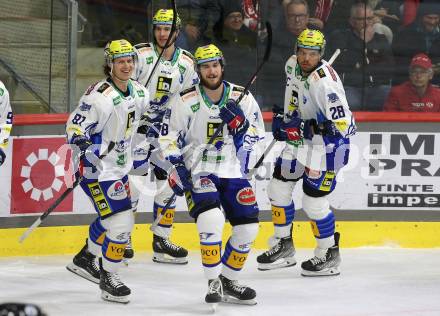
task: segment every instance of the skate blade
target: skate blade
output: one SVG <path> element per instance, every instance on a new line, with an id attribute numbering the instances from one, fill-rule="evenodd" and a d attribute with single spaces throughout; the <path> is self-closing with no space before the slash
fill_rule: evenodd
<path id="1" fill-rule="evenodd" d="M 338 267 L 333 267 L 331 268 L 327 268 L 320 271 L 308 271 L 303 269 L 301 272 L 301 275 L 307 277 L 313 277 L 332 276 L 336 276 L 340 274 Z"/>
<path id="2" fill-rule="evenodd" d="M 295 266 L 297 262 L 296 261 L 293 257 L 289 258 L 285 258 L 279 259 L 276 261 L 272 263 L 258 263 L 258 265 L 257 269 L 261 271 L 265 271 L 278 269 L 285 268 L 293 266 Z"/>
<path id="3" fill-rule="evenodd" d="M 157 263 L 177 264 L 181 264 L 181 265 L 189 263 L 187 257 L 177 258 L 161 253 L 153 253 L 153 257 L 152 260 Z"/>
<path id="4" fill-rule="evenodd" d="M 66 266 L 66 268 L 67 270 L 85 279 L 94 283 L 98 284 L 100 283 L 100 279 L 95 278 L 89 273 L 85 270 L 77 266 L 73 263 L 71 263 Z"/>
<path id="5" fill-rule="evenodd" d="M 102 291 L 101 294 L 101 298 L 106 301 L 118 303 L 124 304 L 128 304 L 129 302 L 129 295 L 123 296 L 114 296 L 105 291 Z"/>
<path id="6" fill-rule="evenodd" d="M 218 303 L 209 303 L 210 307 L 212 313 L 216 313 L 218 305 Z"/>
<path id="7" fill-rule="evenodd" d="M 246 305 L 256 305 L 257 303 L 258 302 L 254 299 L 246 300 L 241 300 L 229 295 L 224 294 L 222 297 L 222 302 L 225 303 L 231 304 Z"/>

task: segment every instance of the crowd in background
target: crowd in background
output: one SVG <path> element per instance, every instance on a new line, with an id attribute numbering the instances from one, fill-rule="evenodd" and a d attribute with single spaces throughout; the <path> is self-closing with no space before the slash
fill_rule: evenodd
<path id="1" fill-rule="evenodd" d="M 320 29 L 326 35 L 327 43 L 325 59 L 329 58 L 338 47 L 342 52 L 333 65 L 343 81 L 350 107 L 354 111 L 440 111 L 440 89 L 436 87 L 440 82 L 440 1 L 432 0 L 278 0 L 177 0 L 179 15 L 184 23 L 176 45 L 193 52 L 198 46 L 214 43 L 223 51 L 228 65 L 226 79 L 245 85 L 264 55 L 264 40 L 267 35 L 264 22 L 270 21 L 273 31 L 273 45 L 270 61 L 265 65 L 252 90 L 263 109 L 268 110 L 274 105 L 282 105 L 284 101 L 285 62 L 294 52 L 296 38 L 304 28 Z M 89 15 L 90 37 L 84 36 L 83 45 L 102 45 L 110 39 L 123 37 L 134 43 L 149 41 L 151 37 L 150 15 L 157 9 L 170 6 L 170 1 L 127 0 L 123 2 L 107 0 L 80 0 L 80 11 Z M 405 95 L 401 97 L 401 91 L 405 91 Z"/>

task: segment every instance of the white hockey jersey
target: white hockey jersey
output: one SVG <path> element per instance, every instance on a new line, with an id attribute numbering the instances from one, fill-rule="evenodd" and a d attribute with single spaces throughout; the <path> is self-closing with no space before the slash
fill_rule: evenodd
<path id="1" fill-rule="evenodd" d="M 8 91 L 2 82 L 0 80 L 0 148 L 5 149 L 8 144 L 9 137 L 12 127 L 13 114 L 12 113 Z"/>
<path id="2" fill-rule="evenodd" d="M 335 125 L 342 136 L 338 138 L 315 135 L 311 141 L 306 139 L 296 142 L 288 142 L 282 153 L 282 158 L 291 160 L 296 159 L 305 166 L 313 170 L 327 170 L 329 165 L 328 159 L 334 159 L 338 154 L 338 149 L 340 145 L 346 148 L 349 142 L 348 137 L 354 134 L 356 130 L 354 119 L 348 105 L 342 83 L 336 71 L 323 59 L 320 65 L 312 73 L 305 77 L 302 76 L 295 54 L 288 59 L 285 68 L 287 79 L 285 92 L 284 113 L 287 117 L 298 115 L 302 120 L 316 119 L 318 124 L 326 120 L 331 120 Z M 339 155 L 336 159 L 340 159 Z"/>
<path id="3" fill-rule="evenodd" d="M 176 47 L 172 59 L 169 61 L 162 58 L 158 64 L 154 74 L 147 88 L 150 94 L 151 102 L 158 103 L 165 94 L 171 96 L 193 86 L 199 82 L 198 75 L 196 71 L 195 62 L 191 53 L 183 49 Z M 160 54 L 153 43 L 141 43 L 134 46 L 137 56 L 137 60 L 135 69 L 132 78 L 139 81 L 144 87 L 156 63 Z M 154 111 L 165 111 L 164 104 L 159 108 L 153 108 Z"/>
<path id="4" fill-rule="evenodd" d="M 170 111 L 165 115 L 159 141 L 165 157 L 183 155 L 186 167 L 194 174 L 201 172 L 208 172 L 223 178 L 240 178 L 242 174 L 239 156 L 244 159 L 243 153 L 256 150 L 265 135 L 263 118 L 258 105 L 251 93 L 247 93 L 239 104 L 251 126 L 245 134 L 242 148 L 237 152 L 233 139 L 225 125 L 221 133 L 212 146 L 207 146 L 208 141 L 222 122 L 219 116 L 219 108 L 225 105 L 228 99 L 237 99 L 245 88 L 224 81 L 224 92 L 219 104 L 213 104 L 206 95 L 201 86 L 197 85 L 178 94 L 172 99 Z M 206 153 L 205 148 L 210 148 Z"/>
<path id="5" fill-rule="evenodd" d="M 102 159 L 102 170 L 99 175 L 98 181 L 117 180 L 127 175 L 132 166 L 132 160 L 131 149 L 133 136 L 136 132 L 139 125 L 140 118 L 143 113 L 149 111 L 149 93 L 142 85 L 135 81 L 130 80 L 128 85 L 129 95 L 125 96 L 118 90 L 110 80 L 104 80 L 91 85 L 79 101 L 79 105 L 70 115 L 67 122 L 66 130 L 69 143 L 70 143 L 74 134 L 87 136 L 94 144 L 99 145 L 99 155 L 105 151 L 111 141 L 116 143 L 114 148 L 106 157 Z"/>

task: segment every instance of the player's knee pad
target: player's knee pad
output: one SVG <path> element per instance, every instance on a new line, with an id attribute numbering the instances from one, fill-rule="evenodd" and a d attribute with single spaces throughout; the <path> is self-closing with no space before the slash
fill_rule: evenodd
<path id="1" fill-rule="evenodd" d="M 232 234 L 227 243 L 225 249 L 224 253 L 222 257 L 222 262 L 225 267 L 230 269 L 223 269 L 223 274 L 228 278 L 233 279 L 237 279 L 233 272 L 239 272 L 243 268 L 246 261 L 252 245 L 258 233 L 258 226 L 257 222 L 252 224 L 248 224 L 235 226 L 234 225 Z"/>
<path id="2" fill-rule="evenodd" d="M 128 241 L 129 236 L 133 228 L 134 224 L 134 214 L 132 210 L 127 210 L 129 211 L 120 212 L 113 215 L 105 219 L 101 220 L 103 227 L 107 230 L 106 235 L 109 239 L 113 240 Z"/>
<path id="3" fill-rule="evenodd" d="M 290 205 L 292 202 L 292 196 L 293 192 L 296 182 L 286 182 L 278 179 L 272 178 L 269 183 L 267 190 L 268 190 L 268 195 L 269 199 L 273 204 L 278 205 Z"/>
<path id="4" fill-rule="evenodd" d="M 306 213 L 311 220 L 311 224 L 313 232 L 316 238 L 321 239 L 326 238 L 333 235 L 335 230 L 335 218 L 333 213 L 330 209 L 328 200 L 324 197 L 311 197 L 305 194 L 303 198 L 303 208 Z"/>
<path id="5" fill-rule="evenodd" d="M 213 267 L 219 265 L 221 260 L 221 252 L 222 234 L 225 220 L 224 216 L 222 212 L 219 208 L 215 208 L 202 213 L 198 216 L 197 221 L 197 228 L 199 233 L 202 262 L 203 266 L 208 267 Z"/>

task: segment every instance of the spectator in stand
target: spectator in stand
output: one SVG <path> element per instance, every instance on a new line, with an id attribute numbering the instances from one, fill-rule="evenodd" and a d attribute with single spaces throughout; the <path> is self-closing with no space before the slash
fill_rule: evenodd
<path id="1" fill-rule="evenodd" d="M 392 88 L 384 107 L 384 111 L 396 111 L 419 112 L 440 112 L 440 88 L 434 87 L 431 83 L 433 76 L 432 62 L 426 54 L 422 53 L 413 56 L 409 69 L 409 80 L 398 86 Z"/>
<path id="2" fill-rule="evenodd" d="M 394 63 L 391 48 L 385 36 L 374 32 L 373 23 L 375 18 L 374 13 L 370 6 L 363 3 L 354 3 L 351 8 L 349 22 L 350 28 L 342 30 L 335 30 L 328 38 L 329 48 L 326 52 L 328 59 L 338 47 L 341 49 L 341 54 L 335 62 L 334 67 L 339 74 L 344 83 L 347 99 L 351 109 L 356 110 L 382 111 L 384 101 L 389 92 L 392 73 Z"/>
<path id="3" fill-rule="evenodd" d="M 314 28 L 309 23 L 309 7 L 306 0 L 290 0 L 288 3 L 283 2 L 282 6 L 284 10 L 284 25 L 280 28 L 275 28 L 273 32 L 273 42 L 271 55 L 269 60 L 259 76 L 257 84 L 258 92 L 257 98 L 262 98 L 259 102 L 270 108 L 275 104 L 281 107 L 284 102 L 284 92 L 283 87 L 280 83 L 285 82 L 285 64 L 288 59 L 293 53 L 297 38 L 300 33 L 307 28 Z"/>
<path id="4" fill-rule="evenodd" d="M 222 12 L 222 23 L 223 27 L 217 34 L 216 44 L 223 53 L 228 67 L 228 71 L 226 75 L 229 80 L 243 86 L 246 84 L 251 74 L 255 71 L 256 67 L 257 55 L 256 56 L 257 33 L 252 31 L 244 25 L 244 17 L 241 5 L 235 0 L 225 0 Z"/>
<path id="5" fill-rule="evenodd" d="M 221 10 L 222 8 L 221 1 L 217 0 L 186 0 L 178 2 L 178 12 L 181 17 L 184 24 L 182 32 L 176 41 L 176 45 L 189 51 L 193 52 L 197 47 L 206 45 L 212 43 L 214 40 L 214 35 L 221 20 Z"/>
<path id="6" fill-rule="evenodd" d="M 393 84 L 399 84 L 406 80 L 407 72 L 412 56 L 422 51 L 431 58 L 434 64 L 440 63 L 440 2 L 434 3 L 428 3 L 422 2 L 418 8 L 417 20 L 401 30 L 395 37 L 393 43 L 393 51 L 397 67 L 395 68 Z M 438 84 L 440 80 L 434 80 L 433 83 Z"/>

